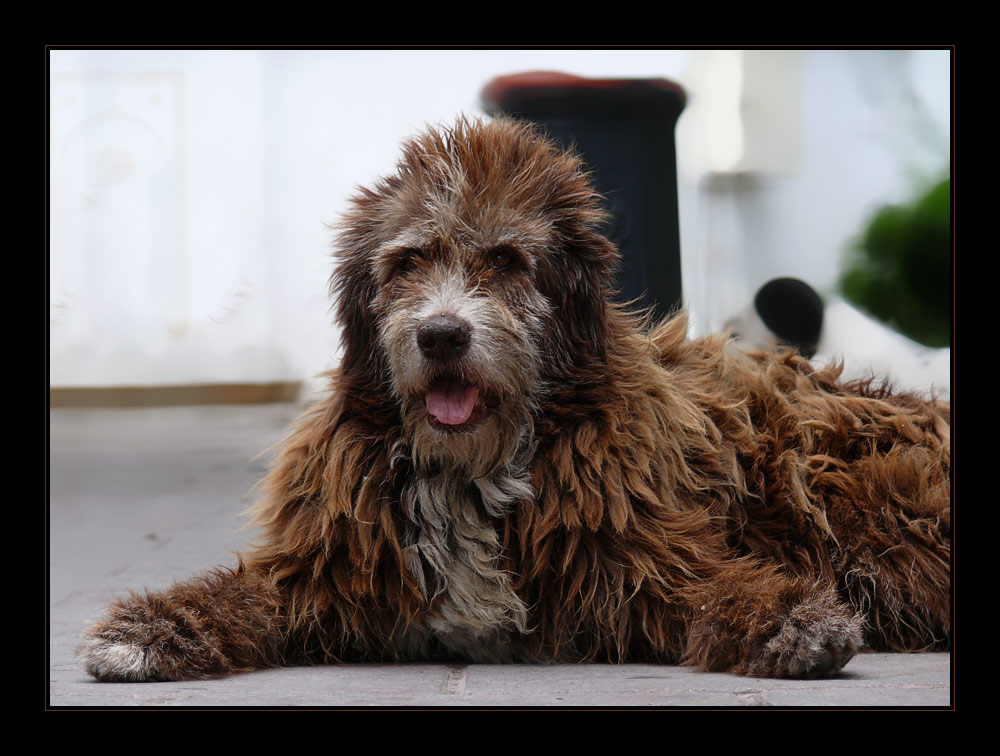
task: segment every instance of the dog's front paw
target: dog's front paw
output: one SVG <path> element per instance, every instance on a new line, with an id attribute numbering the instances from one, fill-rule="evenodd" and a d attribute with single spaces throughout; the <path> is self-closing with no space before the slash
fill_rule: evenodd
<path id="1" fill-rule="evenodd" d="M 77 653 L 87 672 L 100 681 L 123 682 L 145 681 L 162 679 L 156 661 L 156 652 L 149 647 L 139 643 L 96 636 L 86 639 L 78 649 Z"/>
<path id="2" fill-rule="evenodd" d="M 792 678 L 816 678 L 833 676 L 841 670 L 863 645 L 863 624 L 860 616 L 853 615 L 842 605 L 820 600 L 802 602 L 792 610 L 777 633 L 769 639 L 758 656 L 747 668 L 747 673 L 753 676 Z"/>
<path id="3" fill-rule="evenodd" d="M 229 665 L 224 656 L 215 648 L 206 634 L 200 630 L 196 617 L 179 616 L 175 610 L 172 616 L 161 613 L 155 601 L 135 597 L 130 601 L 119 601 L 110 607 L 106 618 L 88 629 L 81 644 L 77 649 L 77 654 L 87 672 L 99 680 L 125 682 L 178 680 L 208 677 L 226 673 Z"/>

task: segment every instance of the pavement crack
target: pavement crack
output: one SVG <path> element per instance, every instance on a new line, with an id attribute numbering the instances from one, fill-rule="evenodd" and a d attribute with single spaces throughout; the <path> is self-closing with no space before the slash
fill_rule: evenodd
<path id="1" fill-rule="evenodd" d="M 465 691 L 468 667 L 466 666 L 448 666 L 441 692 L 446 695 L 462 695 Z"/>
<path id="2" fill-rule="evenodd" d="M 741 706 L 770 706 L 772 705 L 766 698 L 763 691 L 759 689 L 746 689 L 734 691 L 734 692 Z"/>

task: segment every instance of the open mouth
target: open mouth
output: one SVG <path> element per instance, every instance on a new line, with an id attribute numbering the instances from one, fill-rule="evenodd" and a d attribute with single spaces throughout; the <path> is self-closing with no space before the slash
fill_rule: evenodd
<path id="1" fill-rule="evenodd" d="M 457 432 L 473 430 L 485 419 L 487 412 L 485 399 L 478 387 L 453 376 L 446 376 L 433 381 L 425 395 L 425 406 L 429 422 L 433 427 L 446 432 Z"/>

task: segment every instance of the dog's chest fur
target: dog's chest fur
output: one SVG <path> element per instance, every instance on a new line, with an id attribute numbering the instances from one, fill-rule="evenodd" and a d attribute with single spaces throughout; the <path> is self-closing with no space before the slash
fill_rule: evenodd
<path id="1" fill-rule="evenodd" d="M 433 638 L 449 651 L 477 661 L 510 661 L 509 645 L 505 642 L 511 632 L 529 632 L 527 608 L 511 587 L 511 575 L 499 567 L 500 543 L 491 519 L 502 514 L 513 501 L 532 494 L 522 476 L 508 472 L 471 481 L 467 474 L 446 470 L 432 475 L 415 475 L 403 490 L 403 506 L 412 524 L 407 545 L 412 570 L 420 579 L 431 608 L 421 637 L 413 640 L 426 647 Z"/>

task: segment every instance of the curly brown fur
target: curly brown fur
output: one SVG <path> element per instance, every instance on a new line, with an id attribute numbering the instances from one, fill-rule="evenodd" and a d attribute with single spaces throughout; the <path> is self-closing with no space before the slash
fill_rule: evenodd
<path id="1" fill-rule="evenodd" d="M 90 672 L 103 679 L 179 679 L 280 664 L 456 657 L 478 661 L 606 660 L 686 663 L 749 675 L 811 677 L 835 674 L 861 646 L 897 650 L 947 648 L 950 629 L 949 404 L 892 392 L 879 384 L 840 383 L 838 367 L 816 369 L 794 352 L 743 354 L 720 337 L 690 340 L 682 314 L 650 329 L 607 297 L 617 250 L 598 230 L 605 217 L 577 157 L 554 148 L 528 126 L 498 119 L 431 131 L 405 144 L 398 172 L 357 195 L 342 227 L 333 287 L 345 350 L 326 397 L 301 419 L 277 458 L 254 514 L 265 535 L 242 568 L 114 604 L 106 621 L 90 630 L 81 652 Z"/>

